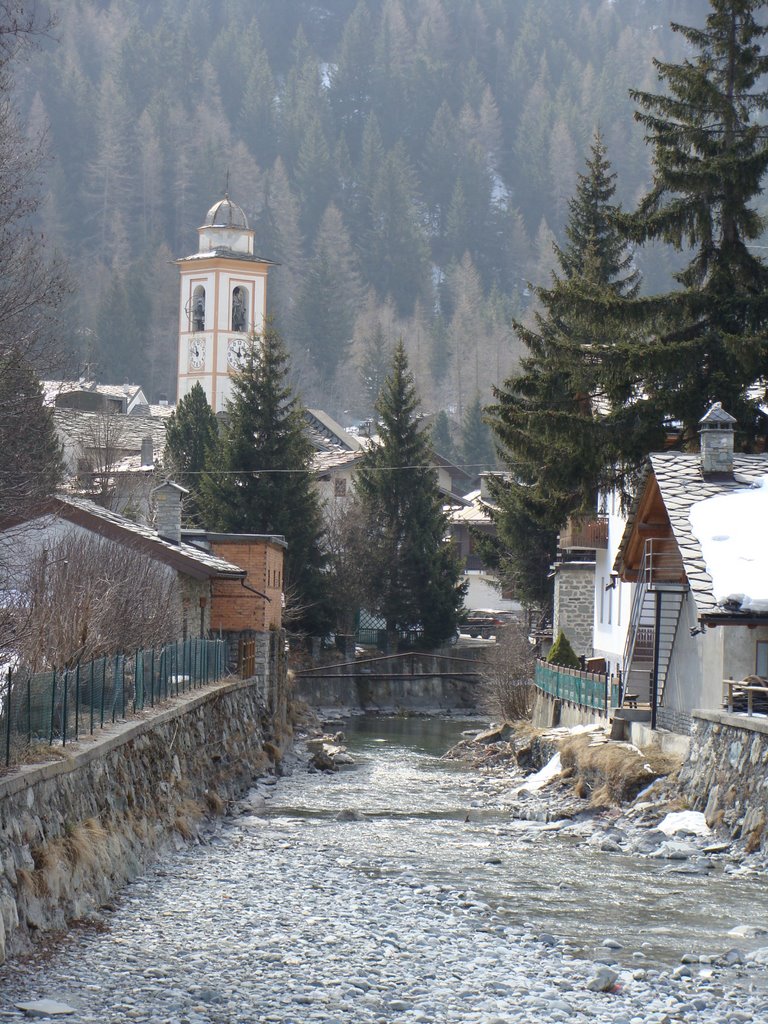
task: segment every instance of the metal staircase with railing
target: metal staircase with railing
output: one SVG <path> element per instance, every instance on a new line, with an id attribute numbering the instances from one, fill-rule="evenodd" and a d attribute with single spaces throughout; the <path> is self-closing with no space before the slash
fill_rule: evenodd
<path id="1" fill-rule="evenodd" d="M 670 538 L 654 538 L 646 540 L 639 570 L 625 646 L 623 668 L 622 705 L 653 709 L 663 704 L 664 688 L 685 594 L 689 588 L 677 544 Z"/>

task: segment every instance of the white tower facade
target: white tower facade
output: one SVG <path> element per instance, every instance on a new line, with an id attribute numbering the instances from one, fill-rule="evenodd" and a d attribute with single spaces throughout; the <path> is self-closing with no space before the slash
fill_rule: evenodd
<path id="1" fill-rule="evenodd" d="M 176 261 L 181 275 L 177 388 L 177 399 L 184 397 L 196 383 L 200 383 L 214 412 L 222 411 L 231 394 L 232 376 L 238 371 L 252 338 L 263 331 L 266 308 L 267 277 L 270 261 L 254 255 L 254 232 L 250 229 L 244 211 L 226 196 L 208 210 L 203 226 L 198 229 L 199 252 Z"/>

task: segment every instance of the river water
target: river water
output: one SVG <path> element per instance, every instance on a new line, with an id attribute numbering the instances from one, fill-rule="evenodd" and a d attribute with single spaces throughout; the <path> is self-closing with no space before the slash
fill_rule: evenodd
<path id="1" fill-rule="evenodd" d="M 128 889 L 101 929 L 75 932 L 52 953 L 0 969 L 0 1017 L 11 1015 L 18 999 L 55 998 L 76 1009 L 72 1022 L 138 1021 L 153 1024 L 243 1024 L 249 1022 L 348 1024 L 411 1022 L 418 1024 L 530 1024 L 553 1021 L 643 1024 L 693 1020 L 720 1024 L 768 1021 L 765 967 L 711 965 L 706 961 L 737 945 L 745 954 L 768 943 L 768 939 L 735 940 L 727 931 L 739 924 L 768 923 L 768 887 L 765 880 L 671 874 L 668 862 L 601 852 L 585 843 L 579 824 L 563 828 L 512 820 L 498 801 L 499 779 L 439 758 L 467 724 L 454 720 L 361 718 L 343 724 L 356 766 L 332 775 L 307 772 L 301 763 L 275 785 L 259 787 L 267 802 L 219 827 L 206 845 L 184 848 Z M 611 992 L 592 992 L 586 985 L 606 960 L 620 976 Z M 673 977 L 685 952 L 703 959 Z"/>

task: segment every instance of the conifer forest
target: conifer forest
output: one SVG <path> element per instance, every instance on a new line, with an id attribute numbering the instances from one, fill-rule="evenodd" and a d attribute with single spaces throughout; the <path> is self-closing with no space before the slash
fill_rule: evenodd
<path id="1" fill-rule="evenodd" d="M 87 369 L 103 381 L 140 383 L 152 400 L 175 395 L 178 272 L 172 261 L 195 251 L 197 229 L 210 205 L 228 190 L 256 230 L 256 252 L 278 264 L 270 272 L 268 304 L 289 351 L 295 383 L 306 405 L 320 405 L 347 422 L 368 416 L 401 337 L 426 411 L 446 410 L 457 425 L 518 367 L 523 348 L 514 324 L 532 322 L 537 288 L 548 284 L 568 220 L 569 205 L 598 129 L 617 185 L 613 203 L 632 210 L 649 187 L 652 155 L 628 90 L 658 90 L 655 61 L 684 60 L 687 43 L 669 23 L 703 24 L 710 7 L 706 0 L 193 0 L 69 0 L 49 5 L 58 22 L 16 76 L 17 99 L 31 138 L 43 134 L 51 157 L 42 169 L 44 201 L 37 218 L 48 247 L 68 260 L 71 294 L 58 311 L 58 329 L 72 376 Z M 633 255 L 645 292 L 667 291 L 681 255 L 652 239 Z"/>

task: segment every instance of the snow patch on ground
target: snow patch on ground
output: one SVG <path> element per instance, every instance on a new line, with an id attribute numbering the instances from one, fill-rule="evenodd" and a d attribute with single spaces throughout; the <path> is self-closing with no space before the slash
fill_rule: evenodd
<path id="1" fill-rule="evenodd" d="M 713 591 L 719 605 L 732 604 L 744 611 L 768 612 L 768 532 L 765 527 L 768 517 L 768 476 L 764 476 L 755 486 L 708 498 L 691 505 L 689 516 L 692 529 L 700 543 L 707 569 L 713 581 Z"/>
<path id="2" fill-rule="evenodd" d="M 556 753 L 542 769 L 532 775 L 527 777 L 524 784 L 520 787 L 518 791 L 526 791 L 532 793 L 539 791 L 561 773 L 562 769 L 560 754 Z"/>
<path id="3" fill-rule="evenodd" d="M 710 835 L 711 831 L 702 813 L 690 811 L 668 813 L 657 827 L 669 837 L 680 831 L 695 835 L 704 836 Z"/>

